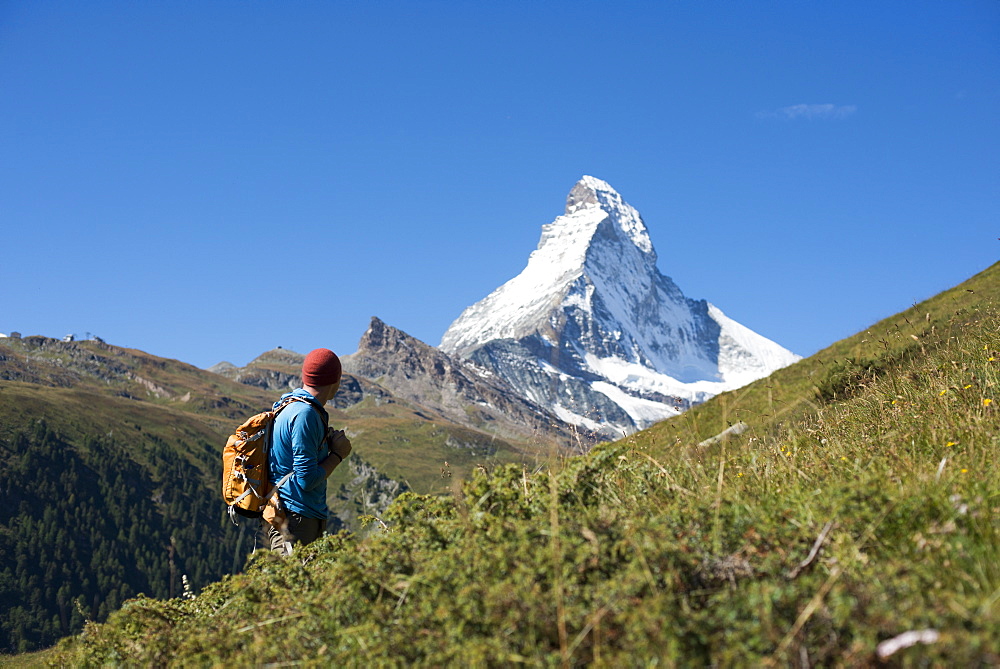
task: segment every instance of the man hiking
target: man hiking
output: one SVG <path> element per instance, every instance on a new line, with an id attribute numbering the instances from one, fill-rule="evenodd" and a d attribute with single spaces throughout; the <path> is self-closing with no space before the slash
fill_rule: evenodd
<path id="1" fill-rule="evenodd" d="M 326 501 L 327 479 L 333 471 L 351 452 L 351 442 L 342 431 L 333 431 L 328 427 L 329 418 L 324 405 L 332 399 L 339 388 L 342 371 L 341 363 L 337 355 L 329 349 L 320 348 L 312 351 L 305 357 L 302 368 L 302 387 L 284 395 L 274 405 L 275 410 L 284 403 L 274 422 L 272 444 L 269 457 L 269 478 L 272 485 L 292 473 L 278 491 L 285 510 L 285 520 L 279 523 L 280 529 L 267 522 L 263 524 L 271 550 L 287 555 L 295 545 L 306 545 L 323 535 L 329 513 Z"/>

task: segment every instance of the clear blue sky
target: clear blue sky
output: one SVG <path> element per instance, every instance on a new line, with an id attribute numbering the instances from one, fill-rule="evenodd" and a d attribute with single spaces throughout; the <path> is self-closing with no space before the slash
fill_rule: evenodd
<path id="1" fill-rule="evenodd" d="M 922 2 L 478 2 L 46 1 L 6 0 L 0 6 L 0 331 L 52 336 L 96 334 L 110 342 L 206 367 L 225 359 L 240 366 L 276 345 L 303 352 L 322 345 L 351 354 L 373 315 L 433 345 L 462 310 L 522 270 L 544 224 L 561 214 L 568 191 L 584 173 L 606 180 L 642 213 L 659 256 L 659 266 L 690 298 L 706 298 L 736 320 L 804 356 L 974 275 L 1000 258 L 1000 4 L 994 0 Z"/>

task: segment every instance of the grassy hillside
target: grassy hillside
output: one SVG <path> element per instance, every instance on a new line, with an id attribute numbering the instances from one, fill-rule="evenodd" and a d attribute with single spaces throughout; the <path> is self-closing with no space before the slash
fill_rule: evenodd
<path id="1" fill-rule="evenodd" d="M 0 495 L 6 511 L 0 515 L 0 651 L 24 651 L 44 647 L 82 628 L 84 620 L 102 620 L 122 602 L 141 593 L 155 597 L 172 597 L 183 591 L 184 579 L 196 590 L 241 568 L 253 544 L 254 521 L 234 527 L 225 515 L 220 495 L 220 455 L 227 436 L 244 418 L 269 407 L 281 392 L 234 381 L 183 363 L 97 341 L 65 342 L 43 337 L 0 339 Z M 470 474 L 476 464 L 528 460 L 531 444 L 513 444 L 427 415 L 383 391 L 363 400 L 362 385 L 371 383 L 355 380 L 353 395 L 345 391 L 330 414 L 333 425 L 347 428 L 355 444 L 355 455 L 337 470 L 329 486 L 329 503 L 346 526 L 360 531 L 359 516 L 380 514 L 401 489 L 436 495 L 449 490 L 453 480 Z M 288 352 L 263 357 L 263 372 L 297 377 L 302 358 Z"/>
<path id="2" fill-rule="evenodd" d="M 6 511 L 0 517 L 0 650 L 27 650 L 46 646 L 81 628 L 85 619 L 102 620 L 125 600 L 140 593 L 167 598 L 183 592 L 185 578 L 190 587 L 200 588 L 241 565 L 250 547 L 225 517 L 218 493 L 220 439 L 243 414 L 256 412 L 265 399 L 263 394 L 182 363 L 98 342 L 63 342 L 42 337 L 0 340 L 0 495 Z"/>
<path id="3" fill-rule="evenodd" d="M 907 363 L 932 354 L 934 350 L 951 343 L 956 330 L 963 330 L 980 308 L 1000 301 L 1000 262 L 962 284 L 874 325 L 766 378 L 740 389 L 722 394 L 682 415 L 654 426 L 637 436 L 638 443 L 656 453 L 666 453 L 677 447 L 687 447 L 718 434 L 732 425 L 743 421 L 750 429 L 743 439 L 777 435 L 803 417 L 813 415 L 829 404 L 849 398 L 862 391 L 871 380 L 900 369 Z"/>
<path id="4" fill-rule="evenodd" d="M 346 534 L 325 538 L 286 560 L 256 553 L 245 572 L 212 585 L 193 598 L 131 600 L 105 624 L 92 624 L 53 654 L 55 661 L 79 666 L 133 663 L 151 665 L 300 663 L 306 665 L 530 665 L 861 666 L 889 662 L 925 666 L 979 666 L 1000 664 L 1000 464 L 997 457 L 1000 392 L 1000 265 L 962 285 L 744 390 L 722 396 L 679 418 L 581 457 L 552 462 L 543 472 L 512 464 L 480 468 L 450 497 L 403 495 L 383 517 L 386 527 L 363 541 Z M 734 438 L 702 446 L 698 443 L 741 419 L 750 429 Z M 906 632 L 920 632 L 909 647 L 884 645 Z"/>

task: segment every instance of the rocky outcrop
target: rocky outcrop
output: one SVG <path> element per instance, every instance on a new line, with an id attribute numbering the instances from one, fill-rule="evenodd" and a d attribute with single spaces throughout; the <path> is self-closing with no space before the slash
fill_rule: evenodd
<path id="1" fill-rule="evenodd" d="M 396 396 L 427 408 L 439 416 L 464 426 L 494 434 L 527 437 L 539 433 L 552 436 L 567 443 L 571 440 L 572 428 L 545 409 L 524 398 L 506 383 L 486 369 L 447 354 L 374 317 L 359 344 L 358 352 L 343 358 L 344 369 L 354 375 L 375 381 Z"/>
<path id="2" fill-rule="evenodd" d="M 379 519 L 395 498 L 410 489 L 405 483 L 385 476 L 372 464 L 354 454 L 344 463 L 349 466 L 351 480 L 340 486 L 334 497 L 336 501 L 333 505 L 334 516 L 328 521 L 328 531 L 336 531 L 340 529 L 356 528 L 360 526 L 359 518 L 363 516 L 373 516 Z"/>
<path id="3" fill-rule="evenodd" d="M 221 362 L 213 366 L 208 370 L 243 384 L 257 387 L 276 393 L 285 393 L 301 387 L 300 369 L 305 356 L 296 352 L 281 348 L 268 351 L 260 355 L 244 367 L 238 367 L 228 362 Z M 391 394 L 383 388 L 368 380 L 345 373 L 341 382 L 341 387 L 333 401 L 334 408 L 343 409 L 361 402 L 366 398 L 372 398 L 377 405 L 391 400 Z"/>
<path id="4" fill-rule="evenodd" d="M 299 372 L 304 356 L 295 352 L 284 349 L 273 349 L 262 354 L 243 367 L 238 367 L 228 362 L 221 362 L 209 368 L 208 371 L 224 376 L 237 382 L 275 392 L 287 392 L 301 386 Z"/>

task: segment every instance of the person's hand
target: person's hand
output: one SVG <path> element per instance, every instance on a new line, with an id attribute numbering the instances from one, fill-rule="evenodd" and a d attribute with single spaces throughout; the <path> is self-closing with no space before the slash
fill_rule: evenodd
<path id="1" fill-rule="evenodd" d="M 331 431 L 328 439 L 329 443 L 330 453 L 337 455 L 342 462 L 352 452 L 352 445 L 350 441 L 343 430 Z"/>

